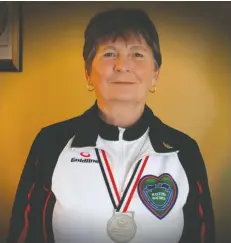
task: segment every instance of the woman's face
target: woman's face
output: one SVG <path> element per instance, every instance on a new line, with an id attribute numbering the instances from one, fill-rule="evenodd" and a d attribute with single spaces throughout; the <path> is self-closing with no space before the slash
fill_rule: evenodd
<path id="1" fill-rule="evenodd" d="M 151 48 L 147 44 L 143 38 L 138 38 L 134 36 L 130 36 L 129 38 L 117 38 L 116 41 L 108 41 L 100 44 L 92 63 L 91 72 L 87 80 L 94 85 L 97 98 L 106 102 L 114 101 L 127 102 L 141 102 L 145 103 L 148 90 L 156 83 L 159 71 L 155 71 L 155 63 Z"/>

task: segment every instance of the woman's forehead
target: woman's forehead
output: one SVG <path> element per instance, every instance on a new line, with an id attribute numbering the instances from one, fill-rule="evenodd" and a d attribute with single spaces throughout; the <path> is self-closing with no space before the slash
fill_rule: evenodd
<path id="1" fill-rule="evenodd" d="M 147 44 L 143 37 L 139 35 L 131 34 L 123 36 L 119 36 L 115 38 L 107 38 L 103 40 L 99 41 L 98 47 L 101 48 L 105 48 L 107 46 L 126 45 L 124 46 L 147 46 Z"/>

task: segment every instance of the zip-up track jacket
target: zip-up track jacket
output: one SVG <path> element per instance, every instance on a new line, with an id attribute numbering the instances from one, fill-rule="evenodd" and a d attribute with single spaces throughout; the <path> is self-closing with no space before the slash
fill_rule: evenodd
<path id="1" fill-rule="evenodd" d="M 187 135 L 166 125 L 146 106 L 143 114 L 140 120 L 130 128 L 122 129 L 105 123 L 99 118 L 97 102 L 80 116 L 45 127 L 37 135 L 32 145 L 20 179 L 13 206 L 8 236 L 7 243 L 85 243 L 89 242 L 102 243 L 113 242 L 107 233 L 107 225 L 114 212 L 121 213 L 127 213 L 132 212 L 136 226 L 136 233 L 130 242 L 135 243 L 215 243 L 214 219 L 211 199 L 205 165 L 197 143 Z"/>

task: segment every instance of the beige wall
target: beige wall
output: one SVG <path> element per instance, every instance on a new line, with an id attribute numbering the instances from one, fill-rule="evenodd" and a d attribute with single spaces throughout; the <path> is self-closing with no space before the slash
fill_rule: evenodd
<path id="1" fill-rule="evenodd" d="M 229 178 L 231 174 L 230 137 L 230 44 L 231 36 L 227 32 L 230 28 L 227 23 L 231 5 L 223 6 L 210 3 L 151 3 L 147 4 L 130 2 L 127 6 L 138 6 L 148 11 L 158 28 L 163 56 L 163 64 L 156 93 L 148 96 L 148 104 L 163 121 L 195 138 L 199 144 L 206 163 L 215 212 L 219 243 L 229 243 L 231 238 L 227 231 L 231 221 L 231 194 Z M 2 239 L 6 234 L 11 208 L 18 181 L 26 158 L 33 139 L 41 127 L 78 115 L 94 103 L 94 95 L 86 90 L 82 56 L 83 32 L 89 18 L 97 11 L 110 7 L 121 6 L 122 2 L 116 3 L 91 4 L 85 3 L 38 3 L 26 3 L 23 7 L 24 44 L 23 55 L 23 73 L 0 73 L 0 204 L 0 231 Z"/>

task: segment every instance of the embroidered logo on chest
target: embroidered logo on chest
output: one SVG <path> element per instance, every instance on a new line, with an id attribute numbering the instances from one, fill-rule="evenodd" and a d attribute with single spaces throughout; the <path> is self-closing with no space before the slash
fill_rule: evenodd
<path id="1" fill-rule="evenodd" d="M 178 191 L 177 185 L 173 179 L 169 174 L 163 174 L 158 177 L 157 177 L 153 175 L 146 175 L 140 179 L 138 186 L 138 193 L 140 198 L 143 203 L 154 215 L 160 219 L 163 219 L 170 211 L 176 202 Z"/>

